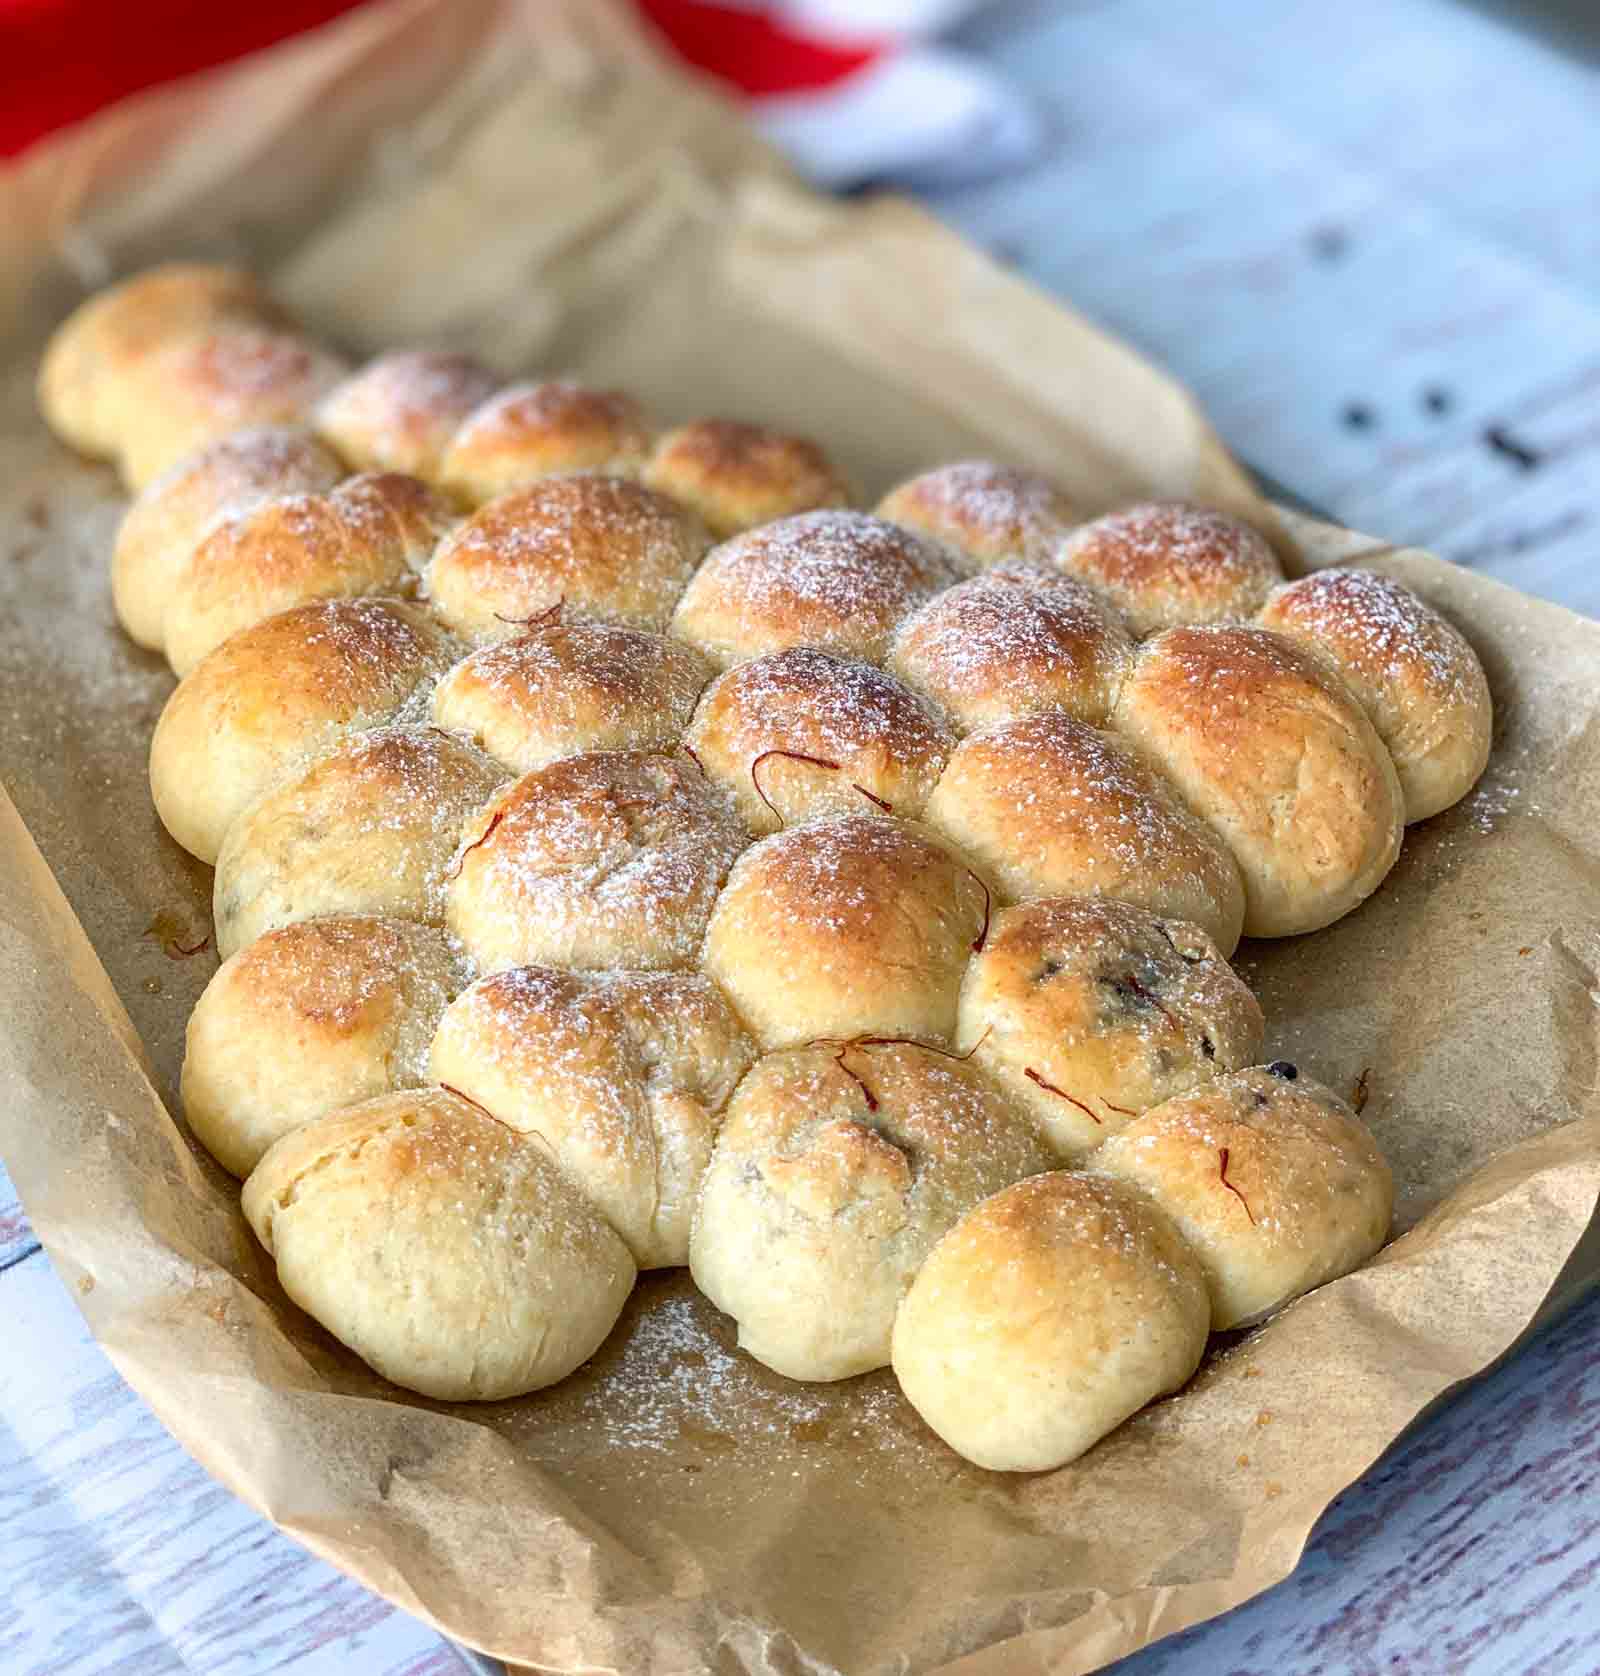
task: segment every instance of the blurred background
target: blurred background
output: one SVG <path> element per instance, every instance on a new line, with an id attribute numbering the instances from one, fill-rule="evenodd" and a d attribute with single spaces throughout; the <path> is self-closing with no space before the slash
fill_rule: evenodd
<path id="1" fill-rule="evenodd" d="M 1274 486 L 1372 534 L 1421 545 L 1586 611 L 1600 612 L 1593 487 L 1600 473 L 1600 6 L 1578 0 L 1469 5 L 1457 0 L 1232 0 L 1212 6 L 1121 0 L 630 0 L 669 50 L 743 100 L 753 120 L 819 184 L 838 191 L 905 190 L 978 243 L 1165 365 L 1196 392 L 1231 447 Z M 354 9 L 350 0 L 268 0 L 246 7 L 168 0 L 0 0 L 0 154 L 13 154 L 116 97 L 245 53 Z"/>

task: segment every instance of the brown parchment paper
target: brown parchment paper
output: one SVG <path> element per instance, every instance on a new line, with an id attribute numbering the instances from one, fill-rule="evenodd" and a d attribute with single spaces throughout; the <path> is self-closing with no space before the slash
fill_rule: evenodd
<path id="1" fill-rule="evenodd" d="M 0 797 L 0 1143 L 35 1227 L 117 1367 L 213 1474 L 311 1548 L 463 1640 L 537 1668 L 627 1672 L 1080 1672 L 1245 1599 L 1290 1571 L 1318 1514 L 1432 1402 L 1505 1352 L 1551 1298 L 1600 1279 L 1593 1242 L 1569 1265 L 1600 1194 L 1599 967 L 1600 627 L 1429 558 L 1269 511 L 1172 383 L 903 204 L 833 205 L 800 189 L 718 102 L 670 71 L 607 9 L 491 0 L 402 0 L 236 68 L 124 105 L 0 174 L 0 762 L 12 802 Z M 550 369 L 629 384 L 668 418 L 719 410 L 816 431 L 874 495 L 900 474 L 977 450 L 1046 470 L 1097 506 L 1148 492 L 1189 494 L 1255 517 L 1300 564 L 1356 557 L 1403 577 L 1464 627 L 1487 664 L 1499 716 L 1489 776 L 1460 807 L 1410 832 L 1396 872 L 1363 910 L 1315 936 L 1240 951 L 1269 1019 L 1269 1048 L 1345 1091 L 1370 1069 L 1368 1116 L 1398 1173 L 1400 1238 L 1374 1263 L 1214 1352 L 1188 1392 L 1147 1411 L 1070 1469 L 1017 1479 L 966 1467 L 924 1429 L 883 1373 L 835 1387 L 794 1387 L 733 1352 L 728 1326 L 680 1274 L 648 1276 L 595 1361 L 549 1394 L 485 1408 L 431 1404 L 386 1387 L 288 1304 L 238 1214 L 236 1192 L 171 1118 L 185 1020 L 215 958 L 169 959 L 162 944 L 209 928 L 209 874 L 164 836 L 148 802 L 144 752 L 171 678 L 115 628 L 105 567 L 121 502 L 110 471 L 71 458 L 37 423 L 30 386 L 42 336 L 89 285 L 175 253 L 231 256 L 258 266 L 315 329 L 357 351 L 413 340 L 467 346 L 510 372 Z"/>

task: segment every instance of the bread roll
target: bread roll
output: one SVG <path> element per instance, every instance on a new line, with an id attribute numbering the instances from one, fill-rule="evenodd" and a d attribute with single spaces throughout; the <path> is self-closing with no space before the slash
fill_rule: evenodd
<path id="1" fill-rule="evenodd" d="M 499 378 L 471 356 L 441 351 L 403 350 L 380 355 L 333 388 L 318 405 L 312 420 L 319 435 L 354 471 L 393 471 L 436 483 L 445 452 L 462 423 L 496 392 Z"/>
<path id="2" fill-rule="evenodd" d="M 739 1346 L 782 1375 L 801 1380 L 838 1380 L 887 1364 L 896 1309 L 929 1249 L 967 1210 L 998 1188 L 1049 1166 L 1049 1156 L 1021 1115 L 971 1068 L 927 1048 L 900 1043 L 824 1045 L 772 1054 L 759 1062 L 735 1092 L 707 1172 L 691 1239 L 691 1267 L 696 1282 L 714 1303 L 737 1320 Z"/>
<path id="3" fill-rule="evenodd" d="M 456 1095 L 437 1089 L 388 1094 L 321 1119 L 278 1140 L 244 1185 L 243 1208 L 290 1298 L 391 1382 L 439 1401 L 498 1400 L 521 1395 L 563 1379 L 593 1354 L 615 1323 L 636 1276 L 625 1245 L 542 1152 Z"/>
<path id="4" fill-rule="evenodd" d="M 887 668 L 903 682 L 940 702 L 963 732 L 1047 711 L 1062 710 L 1096 726 L 1104 722 L 1131 661 L 1133 643 L 1120 621 L 1091 590 L 1052 571 L 1002 562 L 996 569 L 936 595 L 901 624 L 888 651 Z"/>
<path id="5" fill-rule="evenodd" d="M 118 441 L 119 464 L 125 482 L 136 491 L 191 451 L 241 428 L 304 424 L 320 398 L 349 371 L 346 362 L 296 334 L 249 325 L 224 323 L 192 335 L 178 336 L 137 361 L 128 371 L 126 415 Z"/>
<path id="6" fill-rule="evenodd" d="M 431 728 L 379 729 L 346 742 L 258 800 L 230 825 L 218 857 L 214 887 L 214 913 L 218 951 L 225 957 L 275 927 L 329 914 L 390 915 L 437 925 L 443 918 L 446 875 L 464 826 L 504 779 L 504 771 L 467 745 Z"/>
<path id="7" fill-rule="evenodd" d="M 1371 1136 L 1345 1103 L 1327 1089 L 1284 1066 L 1235 1072 L 1148 1111 L 1101 1147 L 1092 1167 L 1146 1192 L 1176 1223 L 1201 1261 L 1210 1291 L 1214 1330 L 1246 1326 L 1304 1292 L 1357 1267 L 1377 1251 L 1387 1236 L 1393 1209 L 1391 1173 Z"/>
<path id="8" fill-rule="evenodd" d="M 919 814 L 954 745 L 954 734 L 937 708 L 873 666 L 811 648 L 797 647 L 740 664 L 711 683 L 697 709 L 685 743 L 708 775 L 730 792 L 748 828 L 763 834 L 801 819 L 878 809 L 911 818 Z"/>
<path id="9" fill-rule="evenodd" d="M 71 445 L 95 457 L 116 455 L 127 423 L 138 420 L 138 408 L 130 399 L 131 374 L 159 347 L 227 321 L 245 325 L 276 322 L 278 311 L 252 274 L 231 267 L 172 262 L 151 268 L 87 299 L 54 333 L 43 356 L 38 385 L 39 405 L 52 429 Z"/>
<path id="10" fill-rule="evenodd" d="M 712 670 L 703 656 L 682 642 L 639 630 L 589 622 L 563 622 L 555 617 L 511 639 L 483 647 L 461 662 L 435 690 L 432 713 L 439 726 L 468 735 L 479 747 L 520 774 L 561 757 L 594 750 L 671 750 L 680 739 Z"/>
<path id="11" fill-rule="evenodd" d="M 984 1201 L 938 1242 L 917 1276 L 896 1318 L 892 1362 L 904 1393 L 926 1422 L 956 1451 L 982 1467 L 1002 1471 L 1047 1471 L 1075 1459 L 1147 1403 L 1182 1387 L 1196 1370 L 1206 1345 L 1209 1309 L 1201 1267 L 1170 1220 L 1148 1200 L 1122 1183 L 1061 1171 L 1024 1180 Z"/>
<path id="12" fill-rule="evenodd" d="M 1244 899 L 1238 869 L 1220 839 L 1176 797 L 1165 782 L 1114 739 L 1060 712 L 984 729 L 967 737 L 957 749 L 927 804 L 927 823 L 970 856 L 1009 900 L 1075 895 L 1105 896 L 1137 904 L 1167 917 L 1194 921 L 1229 954 L 1238 942 Z"/>
<path id="13" fill-rule="evenodd" d="M 164 623 L 167 658 L 180 677 L 233 635 L 273 615 L 313 600 L 383 593 L 406 596 L 416 592 L 418 572 L 452 518 L 442 499 L 414 478 L 388 473 L 353 477 L 326 494 L 285 495 L 218 525 L 195 549 L 175 580 Z"/>
<path id="14" fill-rule="evenodd" d="M 846 506 L 851 498 L 848 487 L 820 448 L 809 440 L 730 420 L 700 419 L 665 434 L 645 467 L 644 482 L 692 508 L 718 540 L 752 527 L 813 509 Z"/>
<path id="15" fill-rule="evenodd" d="M 289 771 L 354 731 L 390 720 L 422 685 L 447 667 L 457 650 L 449 638 L 416 606 L 376 599 L 323 601 L 282 612 L 234 635 L 195 666 L 171 693 L 153 734 L 150 759 L 151 792 L 162 823 L 179 844 L 205 862 L 215 863 L 229 827 L 244 809 Z"/>
<path id="16" fill-rule="evenodd" d="M 693 962 L 718 890 L 748 838 L 727 800 L 686 757 L 634 752 L 597 752 L 561 759 L 525 775 L 484 808 L 465 831 L 449 880 L 449 925 L 485 971 L 535 964 L 589 969 L 682 967 Z"/>
<path id="17" fill-rule="evenodd" d="M 540 967 L 518 967 L 484 978 L 462 994 L 447 1010 L 431 1048 L 432 1077 L 481 1105 L 512 1129 L 541 1138 L 562 1170 L 624 1238 L 640 1268 L 679 1265 L 688 1261 L 690 1220 L 724 1107 L 755 1055 L 754 1046 L 716 986 L 700 974 L 633 972 L 588 976 Z"/>
<path id="18" fill-rule="evenodd" d="M 1050 561 L 1080 517 L 1072 502 L 1044 477 L 985 461 L 967 461 L 943 465 L 901 484 L 886 496 L 877 509 L 879 516 L 914 529 L 959 554 L 966 569 L 983 569 L 1003 560 Z"/>
<path id="19" fill-rule="evenodd" d="M 1147 1108 L 1251 1062 L 1259 1056 L 1264 1026 L 1257 1001 L 1200 927 L 1120 902 L 1087 896 L 1032 901 L 995 914 L 985 947 L 967 969 L 960 1000 L 957 1042 L 1026 1109 L 1062 1159 L 1080 1158 Z"/>
<path id="20" fill-rule="evenodd" d="M 344 474 L 339 462 L 308 433 L 279 426 L 234 432 L 187 455 L 153 480 L 135 499 L 122 520 L 112 558 L 112 595 L 118 618 L 136 643 L 159 651 L 164 648 L 166 611 L 175 583 L 201 540 L 222 517 L 242 517 L 266 499 L 284 495 L 313 494 L 332 488 Z"/>
<path id="21" fill-rule="evenodd" d="M 627 477 L 638 476 L 651 445 L 651 425 L 634 399 L 619 391 L 591 389 L 568 380 L 514 384 L 488 400 L 468 415 L 445 452 L 438 471 L 440 485 L 465 504 L 476 506 L 545 477 L 588 471 Z"/>
<path id="22" fill-rule="evenodd" d="M 954 1029 L 961 972 L 987 932 L 989 895 L 985 882 L 928 836 L 896 819 L 851 816 L 828 819 L 782 831 L 757 843 L 737 861 L 709 922 L 703 954 L 704 969 L 722 985 L 762 1046 L 769 1049 L 830 1038 L 882 1035 L 945 1042 Z"/>
<path id="23" fill-rule="evenodd" d="M 506 639 L 560 607 L 565 616 L 602 619 L 649 630 L 665 629 L 683 587 L 706 551 L 707 537 L 695 520 L 669 501 L 632 482 L 616 477 L 575 476 L 547 479 L 489 502 L 442 543 L 428 572 L 428 589 L 437 612 L 455 630 L 477 640 Z"/>
<path id="24" fill-rule="evenodd" d="M 190 1014 L 181 1080 L 184 1115 L 194 1133 L 223 1167 L 242 1179 L 280 1136 L 341 1107 L 397 1089 L 426 1083 L 429 1042 L 448 1001 L 464 982 L 438 930 L 402 921 L 334 916 L 287 926 L 262 936 L 223 962 Z"/>
<path id="25" fill-rule="evenodd" d="M 1481 664 L 1465 638 L 1415 593 L 1392 579 L 1369 570 L 1323 570 L 1277 590 L 1257 621 L 1316 648 L 1330 658 L 1363 706 L 1393 760 L 1404 798 L 1406 822 L 1420 821 L 1454 804 L 1475 784 L 1487 764 L 1492 730 L 1492 704 Z"/>
<path id="26" fill-rule="evenodd" d="M 686 588 L 673 620 L 673 631 L 701 648 L 721 667 L 795 646 L 810 646 L 872 662 L 881 662 L 895 626 L 924 600 L 957 578 L 943 552 L 918 537 L 865 514 L 849 511 L 819 511 L 795 516 L 752 530 L 714 548 Z"/>
<path id="27" fill-rule="evenodd" d="M 1121 611 L 1135 636 L 1142 637 L 1169 627 L 1247 619 L 1255 614 L 1283 573 L 1269 545 L 1255 530 L 1223 514 L 1184 503 L 1150 503 L 1129 508 L 1080 527 L 1058 551 L 1057 561 L 1064 570 L 1099 589 Z"/>
<path id="28" fill-rule="evenodd" d="M 1238 864 L 1245 888 L 1244 932 L 1272 938 L 1315 930 L 1351 911 L 1382 882 L 1398 855 L 1405 811 L 1393 763 L 1349 689 L 1325 661 L 1286 636 L 1262 628 L 1212 626 L 1170 630 L 1147 643 L 1118 699 L 1112 725 L 1169 778 L 1191 807 L 1223 837 Z"/>

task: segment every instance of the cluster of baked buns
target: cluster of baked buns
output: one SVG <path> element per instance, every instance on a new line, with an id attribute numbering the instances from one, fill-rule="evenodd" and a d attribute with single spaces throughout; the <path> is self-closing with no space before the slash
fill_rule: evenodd
<path id="1" fill-rule="evenodd" d="M 40 374 L 44 411 L 66 440 L 117 460 L 133 489 L 112 568 L 119 617 L 181 675 L 151 745 L 153 798 L 173 838 L 214 867 L 218 970 L 191 1018 L 181 1091 L 192 1131 L 244 1185 L 244 1208 L 291 1297 L 392 1381 L 440 1399 L 503 1399 L 561 1380 L 605 1339 L 640 1268 L 687 1264 L 753 1355 L 790 1378 L 834 1381 L 892 1363 L 911 1402 L 957 1451 L 997 1469 L 1058 1465 L 1195 1371 L 1210 1331 L 1242 1325 L 1368 1258 L 1387 1236 L 1393 1187 L 1372 1137 L 1339 1097 L 1261 1056 L 1261 1011 L 1226 961 L 1239 938 L 1313 931 L 1359 905 L 1395 863 L 1403 827 L 1458 800 L 1484 768 L 1491 713 L 1482 670 L 1463 638 L 1409 590 L 1361 569 L 1285 581 L 1271 546 L 1243 523 L 1190 505 L 1148 504 L 1090 520 L 1040 477 L 987 464 L 946 465 L 901 485 L 868 515 L 814 444 L 723 420 L 659 431 L 629 397 L 560 381 L 509 385 L 461 355 L 397 352 L 354 370 L 297 334 L 244 274 L 172 266 L 90 301 L 59 330 Z"/>

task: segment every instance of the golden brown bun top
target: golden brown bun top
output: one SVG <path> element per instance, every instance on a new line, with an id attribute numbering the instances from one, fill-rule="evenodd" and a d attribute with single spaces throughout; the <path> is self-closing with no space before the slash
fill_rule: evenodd
<path id="1" fill-rule="evenodd" d="M 719 1112 L 755 1053 L 722 993 L 704 974 L 679 971 L 582 972 L 541 966 L 520 966 L 480 978 L 464 995 L 456 1011 L 466 1051 L 476 1059 L 525 1077 L 542 1098 L 556 1095 L 603 1110 L 628 1110 L 640 1090 L 696 1097 L 708 1112 Z"/>
<path id="2" fill-rule="evenodd" d="M 255 587 L 341 574 L 347 565 L 367 558 L 394 557 L 398 568 L 417 571 L 454 519 L 452 511 L 442 497 L 415 478 L 396 473 L 374 473 L 351 478 L 326 493 L 284 495 L 219 524 L 195 549 L 184 586 L 206 586 L 231 591 L 235 583 Z"/>
<path id="3" fill-rule="evenodd" d="M 849 504 L 849 490 L 819 445 L 807 439 L 725 419 L 702 419 L 678 428 L 664 436 L 644 472 L 647 484 L 692 506 L 718 538 L 802 511 Z"/>
<path id="4" fill-rule="evenodd" d="M 621 857 L 654 851 L 661 866 L 652 888 L 667 901 L 689 889 L 705 857 L 686 846 L 689 835 L 702 834 L 706 850 L 742 848 L 748 840 L 721 792 L 711 785 L 687 757 L 632 751 L 591 751 L 553 761 L 513 782 L 470 826 L 454 871 L 478 872 L 503 865 L 513 878 L 525 861 L 543 871 L 572 871 L 581 878 L 596 867 L 621 866 Z M 665 852 L 682 850 L 682 869 L 667 864 Z"/>
<path id="5" fill-rule="evenodd" d="M 881 798 L 890 804 L 889 812 L 916 814 L 956 740 L 938 709 L 874 666 L 809 647 L 796 647 L 745 662 L 719 677 L 704 694 L 686 741 L 710 773 L 730 784 L 742 813 L 755 830 L 768 831 L 821 807 L 845 810 L 858 798 L 861 809 Z"/>
<path id="6" fill-rule="evenodd" d="M 1018 561 L 1003 561 L 982 575 L 937 594 L 901 625 L 890 652 L 890 668 L 947 706 L 964 727 L 980 726 L 1047 708 L 1065 707 L 1081 719 L 1098 725 L 1109 712 L 1134 647 L 1119 617 L 1089 588 L 1063 575 Z"/>
<path id="7" fill-rule="evenodd" d="M 1392 1204 L 1391 1172 L 1370 1132 L 1340 1096 L 1290 1067 L 1286 1076 L 1261 1067 L 1222 1074 L 1211 1083 L 1147 1111 L 1108 1143 L 1107 1159 L 1126 1160 L 1128 1172 L 1161 1178 L 1177 1204 L 1176 1188 L 1195 1195 L 1215 1213 L 1242 1211 L 1256 1238 L 1288 1249 L 1319 1238 L 1375 1196 L 1382 1210 Z"/>
<path id="8" fill-rule="evenodd" d="M 651 444 L 651 423 L 641 406 L 623 391 L 596 389 L 568 380 L 513 384 L 487 399 L 465 418 L 446 451 L 441 467 L 442 482 L 453 492 L 470 500 L 543 476 L 586 470 L 616 470 L 641 463 Z"/>
<path id="9" fill-rule="evenodd" d="M 1103 590 L 1124 614 L 1134 634 L 1142 636 L 1170 626 L 1247 618 L 1259 609 L 1271 587 L 1282 580 L 1281 569 L 1269 545 L 1257 532 L 1235 519 L 1203 507 L 1177 502 L 1144 503 L 1101 518 L 1077 530 L 1060 550 L 1057 560 L 1066 571 Z"/>
<path id="10" fill-rule="evenodd" d="M 1415 593 L 1389 577 L 1373 571 L 1335 568 L 1318 571 L 1278 589 L 1259 618 L 1262 626 L 1308 635 L 1334 655 L 1342 669 L 1412 688 L 1443 702 L 1453 702 L 1482 686 L 1482 672 L 1475 655 L 1460 633 Z"/>
<path id="11" fill-rule="evenodd" d="M 1252 625 L 1204 625 L 1170 629 L 1144 643 L 1134 677 L 1145 700 L 1184 720 L 1187 727 L 1222 749 L 1231 738 L 1269 733 L 1281 736 L 1291 761 L 1301 730 L 1295 702 L 1310 701 L 1340 718 L 1361 717 L 1353 696 L 1329 660 L 1282 633 Z"/>
<path id="12" fill-rule="evenodd" d="M 251 730 L 253 720 L 264 731 L 280 731 L 297 715 L 318 719 L 350 716 L 446 667 L 459 648 L 421 609 L 398 601 L 366 598 L 319 601 L 278 613 L 234 635 L 206 656 L 183 680 L 173 697 L 187 693 L 192 704 L 203 691 L 213 702 L 226 703 L 230 726 Z"/>
<path id="13" fill-rule="evenodd" d="M 440 351 L 408 350 L 379 355 L 327 394 L 314 417 L 318 432 L 355 470 L 401 471 L 433 480 L 444 450 L 463 420 L 495 392 L 500 379 L 471 356 Z"/>
<path id="14" fill-rule="evenodd" d="M 187 263 L 172 263 L 149 269 L 87 299 L 57 330 L 46 349 L 39 380 L 40 403 L 48 418 L 81 446 L 107 452 L 116 446 L 117 436 L 106 434 L 99 418 L 105 381 L 121 381 L 144 357 L 178 337 L 222 320 L 274 322 L 279 313 L 253 276 L 235 268 Z"/>
<path id="15" fill-rule="evenodd" d="M 649 626 L 666 619 L 680 586 L 707 543 L 696 521 L 670 500 L 630 480 L 618 477 L 580 475 L 544 479 L 491 500 L 458 528 L 438 552 L 435 570 L 447 575 L 452 598 L 467 594 L 515 608 L 515 597 L 537 595 L 530 616 L 537 619 L 562 602 L 569 611 L 615 617 Z M 497 613 L 508 633 L 526 625 L 506 611 Z M 616 610 L 604 609 L 608 599 L 617 602 Z"/>
<path id="16" fill-rule="evenodd" d="M 440 964 L 443 945 L 437 931 L 412 922 L 357 915 L 334 915 L 277 928 L 258 938 L 234 955 L 229 965 L 233 985 L 244 985 L 253 1017 L 279 1014 L 302 1022 L 324 1044 L 336 1038 L 358 1038 L 406 1000 L 396 983 L 397 975 L 415 971 L 423 962 Z"/>
<path id="17" fill-rule="evenodd" d="M 686 590 L 678 614 L 676 628 L 725 665 L 794 645 L 820 646 L 875 662 L 881 659 L 895 625 L 921 601 L 956 580 L 956 572 L 942 550 L 913 533 L 875 517 L 850 510 L 821 510 L 787 517 L 740 534 L 714 548 Z"/>
<path id="18" fill-rule="evenodd" d="M 758 1166 L 767 1188 L 800 1214 L 822 1221 L 887 1200 L 894 1224 L 909 1220 L 898 1203 L 920 1183 L 934 1196 L 929 1208 L 956 1215 L 971 1199 L 961 1191 L 980 1160 L 982 1167 L 1013 1178 L 1048 1168 L 1052 1159 L 1019 1111 L 971 1065 L 923 1044 L 874 1036 L 777 1051 L 759 1060 L 740 1085 L 729 1113 L 729 1132 L 743 1148 L 766 1150 Z"/>
<path id="19" fill-rule="evenodd" d="M 915 529 L 961 553 L 969 563 L 986 567 L 1004 559 L 1049 560 L 1080 516 L 1066 496 L 1044 477 L 985 461 L 968 461 L 944 465 L 905 482 L 886 495 L 877 509 L 880 516 Z"/>
<path id="20" fill-rule="evenodd" d="M 985 988 L 1020 999 L 1049 997 L 1053 1027 L 1070 1041 L 1112 1028 L 1140 1028 L 1158 1040 L 1182 1037 L 1181 1018 L 1200 1015 L 1222 1004 L 1241 1008 L 1259 1023 L 1260 1008 L 1234 974 L 1213 940 L 1200 926 L 1110 898 L 1078 896 L 1037 899 L 996 911 L 981 960 Z"/>
<path id="21" fill-rule="evenodd" d="M 158 347 L 139 367 L 140 391 L 146 400 L 181 414 L 193 409 L 224 418 L 236 411 L 244 422 L 257 415 L 258 403 L 268 400 L 283 404 L 285 418 L 299 417 L 345 373 L 344 362 L 298 334 L 250 324 L 226 324 L 180 336 Z"/>
<path id="22" fill-rule="evenodd" d="M 1209 1309 L 1202 1270 L 1171 1220 L 1144 1195 L 1118 1181 L 1080 1172 L 1059 1170 L 1031 1176 L 986 1199 L 950 1231 L 935 1251 L 942 1270 L 958 1265 L 970 1308 L 988 1294 L 1006 1332 L 1027 1339 L 1048 1319 L 1048 1307 L 1072 1307 L 1071 1295 L 1063 1296 L 1061 1258 L 1066 1257 L 1080 1275 L 1099 1269 L 1102 1286 L 1145 1292 L 1151 1272 L 1182 1297 L 1187 1312 L 1204 1318 Z M 1038 1314 L 1021 1319 L 1005 1312 L 1035 1288 L 1043 1306 Z"/>
<path id="23" fill-rule="evenodd" d="M 228 433 L 182 457 L 148 485 L 130 507 L 129 518 L 161 502 L 165 515 L 183 517 L 190 528 L 223 512 L 238 499 L 330 490 L 347 474 L 333 454 L 309 432 L 294 426 L 256 426 Z"/>
<path id="24" fill-rule="evenodd" d="M 1485 768 L 1491 743 L 1493 707 L 1484 670 L 1466 638 L 1416 594 L 1386 576 L 1367 570 L 1322 570 L 1277 590 L 1257 621 L 1314 645 L 1333 660 L 1393 755 L 1405 795 L 1407 821 L 1423 819 L 1458 801 Z"/>

